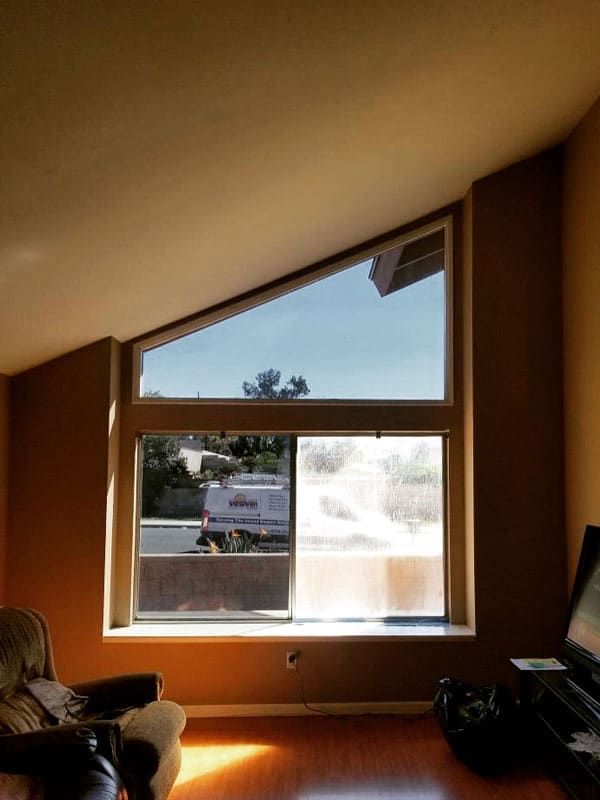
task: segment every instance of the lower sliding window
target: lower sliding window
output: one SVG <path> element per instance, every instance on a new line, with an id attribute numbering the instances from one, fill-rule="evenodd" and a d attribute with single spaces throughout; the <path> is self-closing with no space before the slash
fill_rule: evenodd
<path id="1" fill-rule="evenodd" d="M 195 433 L 178 435 L 148 434 L 140 438 L 141 481 L 138 502 L 138 538 L 136 619 L 265 620 L 273 619 L 316 620 L 367 620 L 438 619 L 446 617 L 445 568 L 446 437 L 442 434 L 373 436 L 212 435 Z"/>

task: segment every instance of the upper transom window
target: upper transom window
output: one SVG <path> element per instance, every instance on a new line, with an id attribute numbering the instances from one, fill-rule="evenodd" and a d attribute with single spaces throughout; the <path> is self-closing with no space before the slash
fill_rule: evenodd
<path id="1" fill-rule="evenodd" d="M 199 319 L 191 331 L 170 333 L 170 339 L 141 348 L 139 396 L 146 398 L 241 400 L 332 400 L 441 401 L 449 399 L 447 353 L 449 340 L 447 302 L 449 279 L 450 227 L 447 219 L 388 243 L 384 249 L 348 267 L 317 271 L 302 287 L 281 286 L 278 293 L 257 297 L 243 307 Z"/>

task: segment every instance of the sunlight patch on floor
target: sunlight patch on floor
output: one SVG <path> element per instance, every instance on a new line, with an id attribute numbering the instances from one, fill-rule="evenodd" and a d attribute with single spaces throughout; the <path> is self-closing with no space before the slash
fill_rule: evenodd
<path id="1" fill-rule="evenodd" d="M 182 764 L 175 786 L 179 786 L 195 779 L 225 768 L 228 768 L 243 760 L 263 755 L 274 748 L 270 745 L 242 744 L 222 744 L 218 745 L 184 745 L 182 749 Z"/>

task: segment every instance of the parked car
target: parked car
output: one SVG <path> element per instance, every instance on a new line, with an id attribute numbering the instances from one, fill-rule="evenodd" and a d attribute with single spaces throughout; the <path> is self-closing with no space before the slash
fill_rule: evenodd
<path id="1" fill-rule="evenodd" d="M 264 545 L 263 549 L 269 549 L 269 545 L 289 542 L 289 485 L 256 485 L 244 483 L 215 484 L 207 486 L 202 521 L 202 532 L 197 541 L 198 545 L 209 545 L 211 541 L 218 545 L 222 542 L 225 534 L 234 531 L 242 535 L 246 534 L 254 541 Z"/>

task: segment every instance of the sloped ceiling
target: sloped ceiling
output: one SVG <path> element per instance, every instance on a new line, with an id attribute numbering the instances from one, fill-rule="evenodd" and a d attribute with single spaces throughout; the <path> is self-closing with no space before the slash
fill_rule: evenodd
<path id="1" fill-rule="evenodd" d="M 0 372 L 11 374 L 109 334 L 123 341 L 375 236 L 460 197 L 473 180 L 563 140 L 600 92 L 600 5 L 597 0 L 378 1 L 374 0 L 172 2 L 6 0 L 1 6 L 2 116 L 0 216 Z"/>

